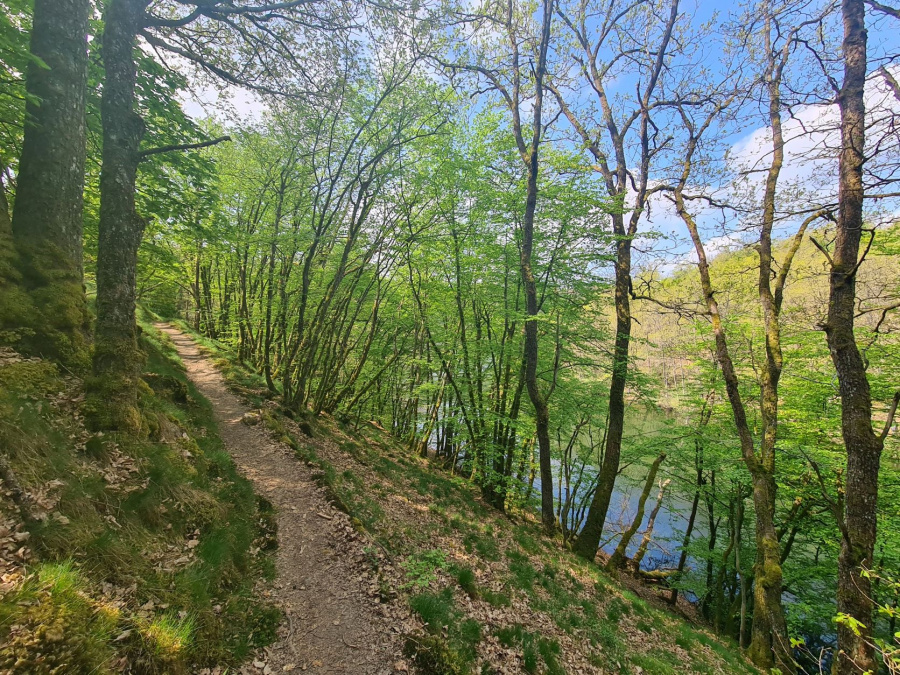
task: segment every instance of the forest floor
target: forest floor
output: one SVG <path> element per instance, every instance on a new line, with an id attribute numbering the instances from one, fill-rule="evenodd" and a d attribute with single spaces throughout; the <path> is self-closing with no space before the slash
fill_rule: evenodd
<path id="1" fill-rule="evenodd" d="M 420 675 L 604 674 L 657 675 L 755 673 L 734 644 L 716 638 L 680 609 L 676 613 L 663 599 L 664 589 L 648 588 L 625 574 L 615 579 L 541 534 L 540 523 L 525 503 L 504 514 L 486 504 L 472 482 L 415 453 L 391 436 L 377 421 L 285 412 L 273 399 L 259 375 L 241 366 L 226 345 L 159 322 L 155 327 L 171 337 L 199 391 L 209 399 L 219 419 L 220 431 L 236 462 L 277 510 L 278 544 L 275 598 L 286 614 L 278 640 L 249 663 L 243 672 L 254 673 L 308 668 L 309 672 L 414 672 Z"/>
<path id="2" fill-rule="evenodd" d="M 308 671 L 319 673 L 374 674 L 394 672 L 395 663 L 402 666 L 402 644 L 389 608 L 371 596 L 364 541 L 353 528 L 348 515 L 334 508 L 313 475 L 313 469 L 297 460 L 293 449 L 273 438 L 248 407 L 229 391 L 222 375 L 190 337 L 165 323 L 155 326 L 171 338 L 191 380 L 212 405 L 221 436 L 239 469 L 250 479 L 257 491 L 272 503 L 277 513 L 278 550 L 276 558 L 277 574 L 271 599 L 280 607 L 285 617 L 276 643 L 265 649 L 253 662 L 253 671 L 275 672 Z"/>

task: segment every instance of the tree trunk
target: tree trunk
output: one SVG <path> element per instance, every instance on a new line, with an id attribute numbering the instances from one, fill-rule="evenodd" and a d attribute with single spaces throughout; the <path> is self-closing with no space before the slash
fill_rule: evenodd
<path id="1" fill-rule="evenodd" d="M 631 524 L 622 536 L 618 545 L 606 565 L 607 570 L 616 570 L 624 566 L 626 559 L 626 553 L 628 545 L 640 526 L 644 515 L 646 503 L 653 486 L 659 467 L 666 457 L 665 453 L 661 453 L 652 463 L 641 494 L 639 498 L 637 511 Z"/>
<path id="2" fill-rule="evenodd" d="M 541 485 L 541 509 L 543 529 L 548 534 L 555 532 L 555 520 L 553 506 L 553 484 L 549 427 L 549 409 L 545 398 L 539 388 L 537 377 L 538 353 L 538 327 L 537 323 L 538 305 L 536 285 L 532 267 L 532 256 L 534 217 L 536 207 L 538 162 L 536 146 L 529 161 L 528 174 L 526 208 L 523 226 L 523 238 L 521 258 L 521 270 L 526 303 L 526 313 L 524 351 L 526 388 L 535 411 L 536 433 L 538 442 Z"/>
<path id="3" fill-rule="evenodd" d="M 615 297 L 616 315 L 616 334 L 610 387 L 608 425 L 603 462 L 584 526 L 572 547 L 577 555 L 592 561 L 597 553 L 619 468 L 624 428 L 625 402 L 625 389 L 627 378 L 632 319 L 630 303 L 631 275 L 631 238 L 625 235 L 622 214 L 613 214 L 614 231 L 620 236 L 617 245 Z"/>
<path id="4" fill-rule="evenodd" d="M 725 331 L 712 284 L 709 266 L 696 223 L 687 211 L 681 193 L 676 193 L 676 207 L 692 238 L 698 258 L 698 267 L 702 289 L 714 332 L 716 357 L 720 365 L 740 442 L 742 457 L 752 477 L 753 497 L 756 519 L 757 560 L 756 558 L 752 636 L 748 654 L 757 666 L 769 669 L 776 667 L 783 673 L 794 672 L 794 667 L 781 599 L 783 576 L 780 560 L 780 548 L 774 524 L 776 485 L 774 477 L 774 445 L 767 444 L 775 438 L 770 424 L 765 431 L 773 436 L 763 439 L 760 457 L 756 452 L 755 446 L 739 387 L 739 379 L 730 354 Z M 763 412 L 767 417 L 775 411 L 766 411 L 765 392 L 770 390 L 764 390 Z"/>
<path id="5" fill-rule="evenodd" d="M 534 223 L 538 191 L 539 150 L 543 128 L 542 109 L 547 53 L 549 46 L 553 10 L 552 2 L 543 2 L 543 18 L 538 62 L 534 67 L 535 97 L 533 106 L 532 135 L 527 151 L 520 130 L 516 131 L 527 174 L 527 186 L 525 210 L 522 224 L 521 269 L 526 309 L 524 350 L 525 376 L 526 389 L 535 411 L 536 433 L 538 442 L 541 485 L 541 511 L 543 531 L 550 536 L 556 531 L 549 426 L 549 410 L 546 398 L 539 388 L 537 373 L 539 351 L 537 318 L 539 307 L 532 260 Z M 514 114 L 518 121 L 519 111 L 515 109 Z"/>
<path id="6" fill-rule="evenodd" d="M 844 81 L 838 97 L 842 137 L 839 173 L 839 211 L 830 279 L 830 295 L 825 333 L 839 381 L 842 404 L 842 435 L 847 454 L 841 548 L 838 563 L 837 610 L 855 620 L 855 627 L 839 621 L 836 672 L 845 675 L 878 670 L 873 640 L 873 607 L 870 579 L 861 573 L 872 566 L 877 522 L 878 481 L 883 440 L 872 428 L 870 390 L 865 366 L 854 337 L 855 284 L 863 226 L 863 173 L 865 134 L 864 88 L 867 64 L 864 0 L 842 0 L 844 34 Z"/>
<path id="7" fill-rule="evenodd" d="M 47 66 L 30 62 L 26 75 L 27 105 L 22 153 L 17 172 L 17 187 L 12 229 L 22 283 L 30 298 L 27 316 L 22 316 L 22 324 L 33 331 L 22 343 L 27 351 L 58 360 L 71 368 L 86 370 L 88 366 L 89 317 L 83 281 L 82 232 L 83 195 L 86 142 L 87 33 L 90 0 L 35 0 L 30 52 Z"/>
<path id="8" fill-rule="evenodd" d="M 737 506 L 736 524 L 734 533 L 735 541 L 735 567 L 740 579 L 740 620 L 738 634 L 738 639 L 739 645 L 743 650 L 746 646 L 747 593 L 747 578 L 742 567 L 741 551 L 742 543 L 742 534 L 744 515 L 744 499 L 742 488 L 739 488 L 739 499 Z"/>
<path id="9" fill-rule="evenodd" d="M 676 578 L 682 574 L 686 565 L 688 553 L 688 549 L 695 524 L 699 505 L 700 493 L 699 489 L 694 492 L 693 500 L 688 522 L 683 539 L 677 567 L 677 574 Z M 677 605 L 678 587 L 672 587 L 668 601 L 671 605 Z"/>
<path id="10" fill-rule="evenodd" d="M 639 572 L 641 563 L 647 551 L 652 538 L 656 519 L 661 508 L 666 489 L 671 481 L 667 480 L 661 482 L 660 489 L 658 493 L 656 502 L 649 517 L 647 526 L 638 549 L 630 562 L 635 572 Z"/>
<path id="11" fill-rule="evenodd" d="M 135 319 L 137 255 L 146 222 L 136 213 L 135 188 L 144 123 L 134 108 L 135 96 L 136 66 L 133 55 L 136 40 L 149 0 L 113 0 L 107 6 L 102 46 L 105 71 L 101 107 L 103 134 L 102 167 L 100 181 L 100 209 L 97 272 L 97 320 L 93 366 L 94 376 L 88 384 L 90 396 L 86 406 L 93 428 L 137 432 L 142 425 L 138 404 L 139 378 L 143 360 L 138 343 L 138 333 Z"/>

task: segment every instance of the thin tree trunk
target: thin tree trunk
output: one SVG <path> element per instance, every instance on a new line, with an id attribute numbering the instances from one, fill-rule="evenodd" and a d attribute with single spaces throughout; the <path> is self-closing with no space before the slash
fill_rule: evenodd
<path id="1" fill-rule="evenodd" d="M 572 549 L 582 557 L 593 561 L 598 549 L 618 473 L 624 432 L 625 390 L 627 379 L 632 320 L 630 302 L 631 276 L 631 238 L 626 236 L 622 214 L 613 214 L 614 229 L 619 238 L 616 244 L 615 290 L 616 330 L 609 400 L 608 425 L 603 461 L 584 526 Z"/>
<path id="2" fill-rule="evenodd" d="M 688 554 L 687 550 L 690 543 L 696 520 L 700 498 L 700 493 L 699 489 L 695 491 L 689 518 L 682 545 L 677 568 L 677 575 L 681 575 L 685 568 Z M 669 603 L 673 605 L 677 604 L 678 588 L 674 587 L 670 591 Z"/>
<path id="3" fill-rule="evenodd" d="M 35 0 L 31 38 L 31 53 L 45 63 L 29 62 L 26 77 L 26 90 L 30 97 L 27 103 L 22 154 L 17 170 L 17 186 L 12 228 L 22 282 L 31 299 L 25 316 L 23 304 L 20 326 L 26 326 L 34 332 L 25 338 L 23 346 L 27 351 L 59 360 L 71 368 L 88 370 L 89 317 L 83 280 L 82 239 L 83 194 L 86 145 L 87 30 L 91 3 L 87 0 Z"/>
<path id="4" fill-rule="evenodd" d="M 651 466 L 638 502 L 637 512 L 631 524 L 626 530 L 606 566 L 607 570 L 615 570 L 623 567 L 626 561 L 626 553 L 628 545 L 640 526 L 644 515 L 646 502 L 652 489 L 659 467 L 666 457 L 666 453 L 661 453 L 654 461 Z"/>
<path id="5" fill-rule="evenodd" d="M 703 472 L 704 454 L 704 445 L 702 439 L 702 434 L 711 418 L 713 401 L 715 396 L 715 390 L 711 390 L 707 395 L 700 416 L 698 432 L 698 436 L 695 440 L 695 454 L 696 486 L 689 518 L 681 548 L 677 570 L 678 577 L 683 573 L 687 560 L 688 548 L 696 521 L 702 488 L 705 483 Z M 673 587 L 668 601 L 673 605 L 677 604 L 678 589 Z"/>
<path id="6" fill-rule="evenodd" d="M 747 579 L 742 567 L 741 557 L 742 533 L 744 514 L 744 503 L 743 494 L 739 487 L 739 500 L 737 506 L 737 512 L 735 530 L 734 534 L 735 538 L 735 567 L 740 579 L 740 604 L 739 643 L 741 649 L 746 648 L 746 636 L 747 602 Z"/>
<path id="7" fill-rule="evenodd" d="M 766 357 L 761 378 L 761 412 L 763 432 L 757 452 L 740 389 L 739 378 L 731 356 L 704 246 L 696 223 L 685 204 L 684 190 L 691 173 L 693 156 L 702 135 L 721 109 L 716 109 L 699 128 L 691 128 L 680 180 L 672 198 L 678 214 L 688 229 L 695 249 L 701 288 L 714 333 L 716 359 L 720 365 L 740 444 L 742 458 L 752 478 L 752 492 L 756 517 L 756 556 L 752 635 L 748 655 L 757 666 L 768 669 L 777 668 L 784 674 L 795 671 L 782 603 L 783 576 L 779 541 L 774 523 L 776 491 L 775 470 L 775 446 L 777 438 L 777 389 L 782 367 L 779 318 L 784 287 L 794 254 L 798 249 L 806 228 L 819 214 L 812 215 L 802 224 L 792 243 L 777 275 L 772 274 L 771 233 L 775 218 L 775 192 L 783 158 L 783 140 L 781 134 L 780 72 L 773 56 L 767 74 L 773 141 L 772 161 L 767 176 L 759 251 L 760 268 L 758 289 L 765 320 L 766 340 Z M 774 293 L 771 284 L 773 275 L 775 280 Z"/>
<path id="8" fill-rule="evenodd" d="M 552 18 L 552 3 L 545 1 L 543 5 L 543 20 L 539 59 L 534 71 L 535 83 L 535 99 L 533 112 L 532 137 L 527 151 L 522 146 L 527 172 L 527 188 L 525 210 L 522 228 L 521 269 L 526 309 L 524 352 L 526 389 L 535 411 L 536 433 L 538 442 L 541 485 L 541 512 L 543 529 L 546 534 L 554 534 L 556 527 L 553 505 L 554 500 L 549 425 L 549 409 L 545 396 L 540 390 L 537 374 L 539 352 L 537 315 L 539 311 L 537 292 L 532 260 L 534 223 L 538 191 L 539 155 L 542 127 L 543 79 L 545 75 L 546 61 Z"/>
<path id="9" fill-rule="evenodd" d="M 648 520 L 648 523 L 638 549 L 630 562 L 635 571 L 639 571 L 641 562 L 647 551 L 651 541 L 656 519 L 661 508 L 665 491 L 671 481 L 667 480 L 661 483 L 656 502 Z"/>

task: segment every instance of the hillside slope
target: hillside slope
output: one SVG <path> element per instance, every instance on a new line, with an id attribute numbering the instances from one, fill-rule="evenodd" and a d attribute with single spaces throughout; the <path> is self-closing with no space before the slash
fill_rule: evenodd
<path id="1" fill-rule="evenodd" d="M 234 362 L 229 353 L 214 343 L 197 338 L 216 359 L 233 388 L 257 409 L 256 415 L 277 438 L 294 449 L 297 458 L 317 468 L 316 475 L 337 507 L 347 512 L 359 534 L 367 540 L 368 583 L 371 600 L 398 618 L 396 630 L 403 632 L 405 660 L 394 665 L 400 670 L 412 669 L 422 673 L 651 673 L 656 674 L 753 672 L 735 649 L 669 611 L 648 591 L 638 595 L 634 581 L 613 579 L 541 535 L 538 524 L 530 513 L 503 515 L 485 504 L 471 484 L 402 447 L 374 423 L 320 417 L 293 420 L 283 415 L 274 401 L 267 400 L 263 381 Z"/>
<path id="2" fill-rule="evenodd" d="M 256 497 L 248 481 L 238 475 L 218 436 L 209 405 L 186 379 L 170 347 L 154 331 L 146 329 L 142 340 L 147 359 L 142 400 L 145 439 L 89 433 L 79 412 L 84 395 L 82 381 L 37 358 L 26 359 L 9 350 L 0 351 L 0 581 L 0 673 L 179 673 L 208 668 L 207 673 L 222 672 L 273 640 L 280 613 L 260 596 L 256 585 L 273 572 L 267 551 L 276 545 L 270 505 Z"/>

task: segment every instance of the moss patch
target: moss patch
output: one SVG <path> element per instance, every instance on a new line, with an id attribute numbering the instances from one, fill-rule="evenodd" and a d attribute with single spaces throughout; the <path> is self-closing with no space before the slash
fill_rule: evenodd
<path id="1" fill-rule="evenodd" d="M 23 506 L 4 498 L 0 504 L 2 515 L 27 511 L 28 547 L 31 564 L 26 577 L 0 600 L 0 667 L 23 673 L 55 672 L 64 657 L 68 672 L 112 672 L 124 664 L 146 673 L 180 673 L 198 668 L 237 665 L 254 650 L 274 640 L 280 616 L 275 608 L 259 600 L 253 589 L 257 581 L 274 575 L 274 565 L 267 552 L 276 545 L 272 506 L 256 497 L 249 482 L 240 476 L 218 437 L 211 407 L 188 382 L 168 340 L 147 326 L 141 344 L 146 357 L 146 381 L 141 380 L 140 435 L 89 432 L 80 419 L 80 402 L 85 393 L 79 382 L 44 360 L 0 359 L 0 446 L 8 449 L 8 471 L 32 498 Z"/>

